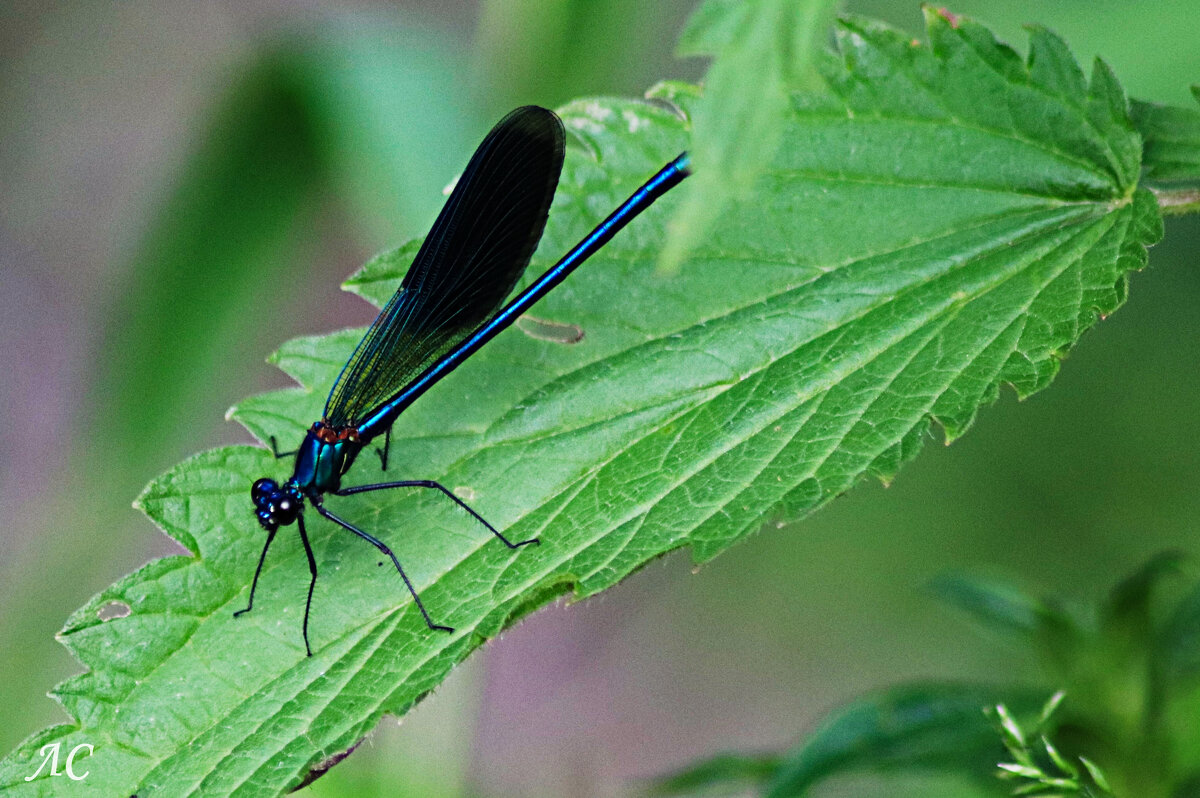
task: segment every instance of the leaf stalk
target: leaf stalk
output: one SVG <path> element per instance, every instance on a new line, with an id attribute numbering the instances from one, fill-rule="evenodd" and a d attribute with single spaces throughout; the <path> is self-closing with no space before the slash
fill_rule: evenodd
<path id="1" fill-rule="evenodd" d="M 1193 214 L 1200 214 L 1200 188 L 1193 188 L 1173 190 L 1152 189 L 1158 204 L 1159 209 L 1163 216 L 1179 216 Z"/>

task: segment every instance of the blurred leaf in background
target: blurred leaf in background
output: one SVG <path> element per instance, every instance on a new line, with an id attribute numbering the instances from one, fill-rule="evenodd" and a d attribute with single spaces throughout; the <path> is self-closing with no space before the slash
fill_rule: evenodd
<path id="1" fill-rule="evenodd" d="M 1036 598 L 1011 582 L 948 574 L 934 582 L 934 593 L 969 613 L 979 626 L 1006 634 L 1019 657 L 1033 655 L 1043 666 L 1036 684 L 929 682 L 902 684 L 864 696 L 834 710 L 817 728 L 789 751 L 722 755 L 696 763 L 651 785 L 652 792 L 668 795 L 702 795 L 741 785 L 766 798 L 801 798 L 825 781 L 864 771 L 880 773 L 913 772 L 968 777 L 982 794 L 1000 796 L 1013 791 L 1086 796 L 1106 794 L 1160 798 L 1189 795 L 1187 789 L 1200 782 L 1200 759 L 1194 713 L 1200 701 L 1200 595 L 1200 580 L 1187 589 L 1180 577 L 1184 557 L 1178 552 L 1163 552 L 1117 583 L 1095 607 L 1068 608 L 1060 597 Z M 996 660 L 993 671 L 1000 675 L 1011 670 L 1012 655 Z M 1003 761 L 1001 776 L 1011 783 L 997 782 L 996 763 Z M 1042 707 L 1042 699 L 1057 685 L 1061 689 Z"/>
<path id="2" fill-rule="evenodd" d="M 581 95 L 634 95 L 666 76 L 691 76 L 694 70 L 680 67 L 672 58 L 672 48 L 683 20 L 695 3 L 691 0 L 661 0 L 649 3 L 638 0 L 480 0 L 475 30 L 467 57 L 471 60 L 470 82 L 463 87 L 467 96 L 493 120 L 515 107 L 530 102 L 553 108 Z"/>
<path id="3" fill-rule="evenodd" d="M 703 239 L 730 204 L 746 198 L 757 179 L 766 171 L 782 141 L 792 91 L 800 89 L 817 90 L 821 85 L 814 63 L 826 45 L 838 0 L 705 0 L 691 17 L 675 51 L 681 56 L 713 56 L 713 61 L 703 81 L 704 92 L 695 112 L 695 131 L 690 150 L 697 177 L 684 188 L 685 202 L 675 217 L 660 260 L 664 271 L 675 272 L 692 247 Z"/>

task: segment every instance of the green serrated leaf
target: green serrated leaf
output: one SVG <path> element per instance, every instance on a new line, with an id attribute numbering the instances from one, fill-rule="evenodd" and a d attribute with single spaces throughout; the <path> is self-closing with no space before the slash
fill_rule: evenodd
<path id="1" fill-rule="evenodd" d="M 86 785 L 22 780 L 35 769 L 33 739 L 0 764 L 0 788 L 20 797 L 71 788 L 73 795 L 279 795 L 355 744 L 386 712 L 401 714 L 436 687 L 456 663 L 515 619 L 559 595 L 592 596 L 665 552 L 689 546 L 696 561 L 709 559 L 772 519 L 801 517 L 870 475 L 889 478 L 917 452 L 935 420 L 953 439 L 1008 382 L 1023 396 L 1046 385 L 1081 333 L 1124 301 L 1127 270 L 1141 265 L 1161 223 L 1152 197 L 1136 187 L 1139 145 L 1112 75 L 1098 68 L 1085 95 L 1063 91 L 1062 79 L 1035 72 L 976 24 L 932 15 L 929 48 L 885 26 L 851 17 L 838 25 L 840 52 L 822 67 L 833 96 L 798 96 L 788 107 L 777 154 L 745 202 L 728 207 L 673 276 L 654 268 L 675 197 L 647 212 L 537 308 L 538 319 L 581 328 L 583 341 L 570 346 L 510 329 L 409 410 L 393 432 L 391 474 L 445 482 L 514 538 L 541 536 L 541 548 L 512 553 L 438 496 L 370 494 L 329 504 L 393 545 L 434 617 L 457 628 L 453 635 L 429 634 L 395 573 L 375 566 L 376 552 L 314 518 L 310 528 L 320 569 L 311 627 L 315 657 L 305 657 L 299 628 L 309 574 L 297 539 L 283 534 L 267 560 L 253 612 L 237 620 L 263 538 L 252 514 L 247 487 L 263 474 L 285 479 L 289 467 L 259 448 L 229 447 L 195 456 L 149 485 L 138 504 L 192 553 L 154 563 L 103 592 L 74 616 L 61 638 L 88 670 L 56 691 L 76 725 L 56 732 L 64 745 L 95 744 Z M 562 111 L 574 141 L 533 273 L 554 260 L 687 142 L 686 89 L 674 84 L 682 107 L 604 99 L 575 102 Z M 283 446 L 315 418 L 355 333 L 289 344 L 275 359 L 304 385 L 242 402 L 231 414 L 259 436 L 280 435 Z M 382 273 L 402 268 L 393 257 L 354 286 L 375 299 L 383 294 Z M 372 457 L 363 456 L 348 482 L 376 481 Z M 96 612 L 112 600 L 129 605 L 129 616 L 101 621 Z"/>

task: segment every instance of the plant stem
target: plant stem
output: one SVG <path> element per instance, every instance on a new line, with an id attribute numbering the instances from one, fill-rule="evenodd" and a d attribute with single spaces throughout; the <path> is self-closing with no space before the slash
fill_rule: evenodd
<path id="1" fill-rule="evenodd" d="M 1151 188 L 1157 200 L 1159 209 L 1163 216 L 1175 216 L 1200 213 L 1200 189 L 1193 188 L 1173 190 L 1164 190 Z"/>

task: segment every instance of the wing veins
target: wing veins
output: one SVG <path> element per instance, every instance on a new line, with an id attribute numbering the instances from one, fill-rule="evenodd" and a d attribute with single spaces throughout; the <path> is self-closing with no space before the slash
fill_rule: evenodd
<path id="1" fill-rule="evenodd" d="M 561 123 L 551 111 L 529 106 L 513 111 L 496 125 L 477 149 L 431 229 L 398 290 L 381 311 L 343 369 L 328 398 L 323 420 L 336 427 L 358 425 L 416 376 L 494 315 L 520 278 L 540 238 L 561 170 L 565 137 Z"/>

